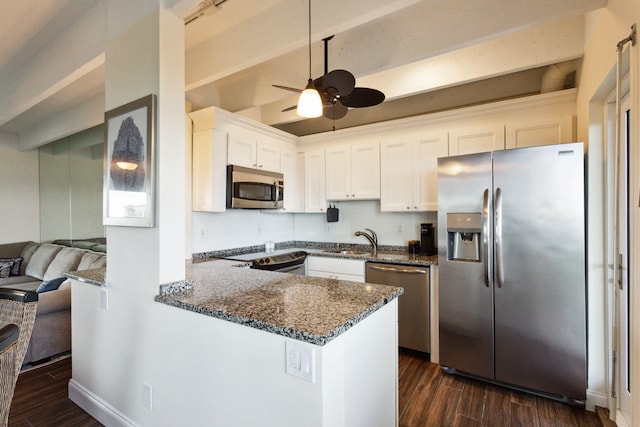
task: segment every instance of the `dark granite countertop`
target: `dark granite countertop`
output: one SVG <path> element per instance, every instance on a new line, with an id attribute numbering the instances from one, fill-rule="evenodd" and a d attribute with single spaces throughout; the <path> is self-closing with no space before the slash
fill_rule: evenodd
<path id="1" fill-rule="evenodd" d="M 217 260 L 187 265 L 187 280 L 161 286 L 160 294 L 154 299 L 159 302 L 314 344 L 323 345 L 335 338 L 401 294 L 403 290 L 397 287 L 301 276 L 239 267 L 238 261 Z"/>
<path id="2" fill-rule="evenodd" d="M 428 256 L 420 254 L 409 254 L 406 247 L 380 245 L 375 256 L 371 253 L 371 246 L 367 245 L 323 242 L 292 241 L 276 243 L 276 252 L 301 250 L 306 252 L 311 256 L 350 259 L 357 259 L 376 262 L 402 264 L 425 266 L 437 265 L 438 259 L 437 255 Z M 193 263 L 219 258 L 227 258 L 239 255 L 254 253 L 262 255 L 265 249 L 263 245 L 222 250 L 193 254 Z M 339 253 L 343 250 L 357 251 L 362 253 Z"/>

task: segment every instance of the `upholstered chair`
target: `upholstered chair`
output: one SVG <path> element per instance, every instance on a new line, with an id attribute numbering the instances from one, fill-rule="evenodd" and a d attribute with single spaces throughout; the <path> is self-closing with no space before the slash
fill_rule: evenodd
<path id="1" fill-rule="evenodd" d="M 0 327 L 9 324 L 16 324 L 20 329 L 20 333 L 18 341 L 17 356 L 15 368 L 17 376 L 21 368 L 30 339 L 35 319 L 37 309 L 38 295 L 35 291 L 27 291 L 4 288 L 0 288 Z"/>
<path id="2" fill-rule="evenodd" d="M 4 427 L 7 426 L 9 412 L 17 378 L 15 368 L 17 352 L 19 332 L 18 326 L 14 324 L 8 324 L 0 329 L 0 425 Z"/>

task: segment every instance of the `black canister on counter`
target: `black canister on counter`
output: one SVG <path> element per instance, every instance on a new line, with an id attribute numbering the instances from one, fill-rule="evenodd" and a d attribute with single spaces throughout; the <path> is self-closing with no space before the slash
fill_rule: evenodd
<path id="1" fill-rule="evenodd" d="M 420 227 L 421 235 L 421 245 L 420 243 L 421 252 L 425 255 L 433 255 L 437 254 L 436 235 L 436 229 L 434 228 L 432 223 L 422 223 Z"/>

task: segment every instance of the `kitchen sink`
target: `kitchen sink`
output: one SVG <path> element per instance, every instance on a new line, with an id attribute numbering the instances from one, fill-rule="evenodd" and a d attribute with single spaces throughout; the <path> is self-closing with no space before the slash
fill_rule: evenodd
<path id="1" fill-rule="evenodd" d="M 348 255 L 361 255 L 370 254 L 370 252 L 354 250 L 326 250 L 322 252 L 330 253 Z"/>

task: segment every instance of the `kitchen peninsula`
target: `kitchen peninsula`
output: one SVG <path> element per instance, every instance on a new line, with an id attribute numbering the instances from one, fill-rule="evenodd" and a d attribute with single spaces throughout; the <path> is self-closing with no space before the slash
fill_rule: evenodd
<path id="1" fill-rule="evenodd" d="M 402 292 L 401 288 L 308 277 L 247 269 L 239 261 L 213 260 L 187 264 L 186 281 L 162 286 L 160 294 L 155 297 L 154 318 L 166 351 L 158 351 L 157 358 L 166 359 L 167 372 L 160 383 L 153 384 L 153 405 L 175 405 L 181 408 L 181 422 L 193 425 L 336 426 L 397 426 L 397 298 Z M 81 275 L 76 274 L 72 294 L 109 290 L 96 282 L 80 283 Z M 72 306 L 74 323 L 97 317 L 83 306 Z M 70 382 L 70 395 L 83 393 L 83 386 Z M 88 349 L 73 347 L 74 352 Z"/>

